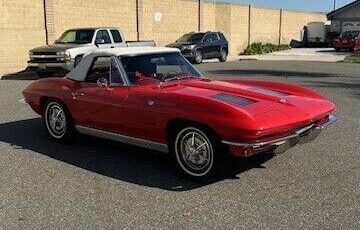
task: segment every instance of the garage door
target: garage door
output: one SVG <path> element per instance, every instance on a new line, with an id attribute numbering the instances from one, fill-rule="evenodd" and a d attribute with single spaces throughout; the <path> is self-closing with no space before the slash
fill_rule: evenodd
<path id="1" fill-rule="evenodd" d="M 343 32 L 348 31 L 360 31 L 360 21 L 353 21 L 349 22 L 344 22 L 342 26 L 342 30 Z"/>

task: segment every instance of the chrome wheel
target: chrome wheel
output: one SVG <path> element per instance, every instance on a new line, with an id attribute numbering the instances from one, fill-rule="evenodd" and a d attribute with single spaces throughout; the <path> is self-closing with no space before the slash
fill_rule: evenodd
<path id="1" fill-rule="evenodd" d="M 177 160 L 182 169 L 188 174 L 192 176 L 200 177 L 206 175 L 212 169 L 213 165 L 214 156 L 213 147 L 209 139 L 206 134 L 198 129 L 190 127 L 192 128 L 186 128 L 180 131 L 175 141 L 175 151 Z"/>
<path id="2" fill-rule="evenodd" d="M 55 102 L 51 102 L 46 106 L 45 117 L 45 121 L 47 129 L 51 136 L 57 139 L 61 138 L 65 135 L 67 126 L 66 115 L 64 110 L 61 105 Z"/>
<path id="3" fill-rule="evenodd" d="M 220 61 L 225 62 L 227 58 L 227 52 L 224 48 L 223 50 L 222 48 L 221 53 Z"/>
<path id="4" fill-rule="evenodd" d="M 195 54 L 195 61 L 198 65 L 199 64 L 202 62 L 203 58 L 202 52 L 198 50 L 197 50 Z"/>

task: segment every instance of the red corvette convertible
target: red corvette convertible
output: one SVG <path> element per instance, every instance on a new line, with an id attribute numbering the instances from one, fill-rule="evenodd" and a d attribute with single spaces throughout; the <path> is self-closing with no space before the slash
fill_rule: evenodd
<path id="1" fill-rule="evenodd" d="M 50 78 L 37 80 L 29 85 L 23 92 L 26 101 L 36 113 L 42 115 L 47 132 L 52 139 L 59 142 L 65 142 L 71 140 L 76 132 L 96 136 L 173 154 L 179 169 L 192 178 L 208 178 L 219 172 L 227 156 L 245 157 L 269 151 L 281 153 L 300 143 L 306 143 L 315 139 L 324 128 L 337 120 L 331 113 L 335 108 L 334 104 L 317 93 L 303 87 L 281 83 L 257 81 L 234 80 L 220 81 L 207 79 L 186 60 L 177 49 L 148 47 L 129 48 L 103 49 L 86 55 L 75 69 L 62 78 Z"/>

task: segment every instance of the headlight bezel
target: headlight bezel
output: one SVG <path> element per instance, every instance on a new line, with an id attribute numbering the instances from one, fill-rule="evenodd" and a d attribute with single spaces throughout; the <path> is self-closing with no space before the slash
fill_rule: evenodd
<path id="1" fill-rule="evenodd" d="M 184 45 L 182 48 L 182 50 L 193 50 L 194 49 L 196 45 Z"/>
<path id="2" fill-rule="evenodd" d="M 61 57 L 61 59 L 62 59 L 66 61 L 71 61 L 71 56 L 69 52 L 67 51 L 60 51 L 56 53 L 58 54 L 57 55 Z"/>

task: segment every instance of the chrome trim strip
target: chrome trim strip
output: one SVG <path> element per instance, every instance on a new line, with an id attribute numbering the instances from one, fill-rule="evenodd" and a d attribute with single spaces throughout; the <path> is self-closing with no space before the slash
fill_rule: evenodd
<path id="1" fill-rule="evenodd" d="M 30 55 L 30 58 L 64 58 L 64 56 L 54 55 Z"/>
<path id="2" fill-rule="evenodd" d="M 137 146 L 145 148 L 162 152 L 167 153 L 168 153 L 168 146 L 169 145 L 138 138 L 131 137 L 111 132 L 101 130 L 82 126 L 78 125 L 76 125 L 76 130 L 80 133 L 87 135 L 98 137 L 123 143 Z"/>
<path id="3" fill-rule="evenodd" d="M 222 143 L 229 145 L 237 146 L 242 147 L 248 147 L 257 148 L 268 145 L 279 145 L 284 144 L 284 142 L 290 139 L 300 137 L 300 135 L 310 130 L 314 129 L 320 131 L 326 128 L 337 121 L 336 117 L 332 115 L 329 115 L 329 119 L 326 123 L 317 126 L 313 124 L 297 131 L 293 134 L 283 137 L 272 140 L 256 143 L 243 143 L 224 141 L 223 139 Z"/>
<path id="4" fill-rule="evenodd" d="M 326 128 L 336 122 L 337 122 L 337 118 L 333 115 L 329 115 L 329 120 L 325 123 L 319 126 L 316 126 L 316 129 L 321 129 L 321 130 Z"/>

